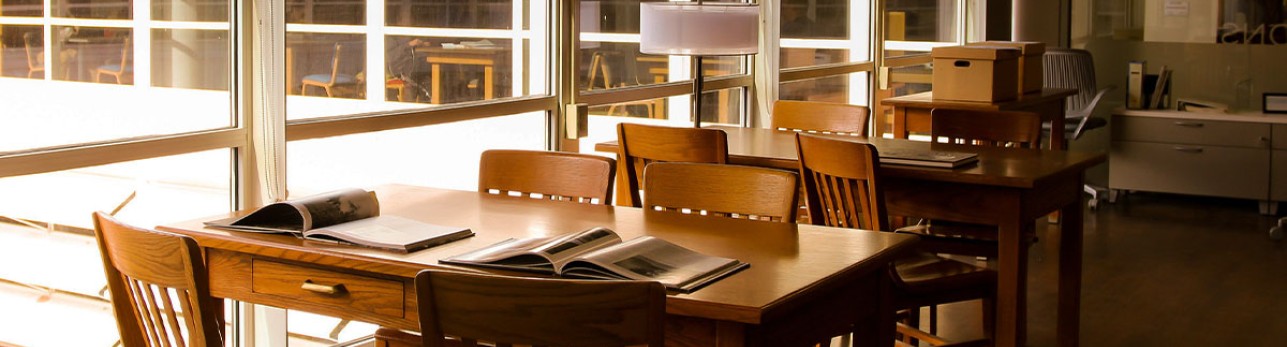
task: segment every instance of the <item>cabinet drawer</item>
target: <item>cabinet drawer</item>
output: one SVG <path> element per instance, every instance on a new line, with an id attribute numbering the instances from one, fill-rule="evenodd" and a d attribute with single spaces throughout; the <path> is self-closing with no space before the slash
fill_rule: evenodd
<path id="1" fill-rule="evenodd" d="M 1275 149 L 1287 149 L 1287 124 L 1273 124 L 1273 143 L 1272 147 Z"/>
<path id="2" fill-rule="evenodd" d="M 1273 175 L 1272 181 L 1271 196 L 1270 200 L 1279 201 L 1287 201 L 1287 149 L 1282 149 L 1278 150 L 1274 150 L 1272 154 L 1272 167 L 1271 172 Z"/>
<path id="3" fill-rule="evenodd" d="M 1121 116 L 1114 116 L 1112 127 L 1112 138 L 1117 141 L 1132 141 L 1174 143 L 1242 147 L 1267 148 L 1271 129 L 1268 123 L 1255 123 L 1165 118 Z"/>
<path id="4" fill-rule="evenodd" d="M 257 294 L 280 296 L 322 305 L 395 317 L 403 317 L 404 309 L 403 303 L 404 291 L 403 282 L 303 266 L 259 259 L 253 259 L 252 264 L 252 291 Z"/>
<path id="5" fill-rule="evenodd" d="M 1231 147 L 1165 144 L 1142 142 L 1113 141 L 1110 156 L 1110 187 L 1114 188 L 1263 200 L 1267 198 L 1269 188 L 1270 150 Z"/>

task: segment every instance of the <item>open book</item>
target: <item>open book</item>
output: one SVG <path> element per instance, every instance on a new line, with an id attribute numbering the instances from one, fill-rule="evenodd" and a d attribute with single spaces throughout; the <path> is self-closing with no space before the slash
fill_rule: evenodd
<path id="1" fill-rule="evenodd" d="M 644 236 L 624 242 L 613 230 L 597 227 L 583 231 L 559 236 L 523 239 L 509 239 L 488 247 L 442 260 L 442 263 L 535 272 L 579 278 L 658 281 L 669 289 L 687 293 L 749 266 L 749 264 L 733 259 L 705 255 L 654 237 Z"/>
<path id="2" fill-rule="evenodd" d="M 315 195 L 299 199 L 269 204 L 245 216 L 204 222 L 209 227 L 243 231 L 293 234 L 312 240 L 345 242 L 358 245 L 394 251 L 409 252 L 450 242 L 474 235 L 470 229 L 435 225 L 395 216 L 379 216 L 379 205 L 374 193 L 359 189 L 345 189 Z"/>
<path id="3" fill-rule="evenodd" d="M 964 152 L 937 151 L 929 150 L 918 150 L 899 148 L 885 148 L 883 147 L 878 149 L 881 164 L 892 164 L 947 168 L 954 168 L 977 162 L 977 154 Z"/>

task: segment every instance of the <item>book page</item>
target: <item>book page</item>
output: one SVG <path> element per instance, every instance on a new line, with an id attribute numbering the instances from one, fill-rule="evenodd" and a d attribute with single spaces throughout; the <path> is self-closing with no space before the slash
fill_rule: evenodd
<path id="1" fill-rule="evenodd" d="M 705 255 L 653 237 L 643 236 L 613 247 L 603 249 L 587 254 L 576 261 L 570 262 L 562 270 L 563 275 L 596 278 L 608 278 L 659 281 L 669 288 L 687 291 L 747 265 L 734 259 Z"/>
<path id="2" fill-rule="evenodd" d="M 584 231 L 562 235 L 546 237 L 519 239 L 509 239 L 487 247 L 441 260 L 442 263 L 480 266 L 551 273 L 555 273 L 556 264 L 561 265 L 581 254 L 613 244 L 620 243 L 620 237 L 607 228 L 593 228 Z"/>
<path id="3" fill-rule="evenodd" d="M 300 209 L 308 212 L 304 214 L 304 231 L 372 217 L 379 215 L 379 206 L 374 193 L 359 189 L 345 189 L 315 195 L 285 202 Z"/>
<path id="4" fill-rule="evenodd" d="M 569 234 L 555 239 L 532 250 L 550 260 L 556 270 L 561 268 L 564 264 L 585 253 L 611 245 L 621 243 L 621 238 L 612 230 L 601 227 L 595 227 L 581 232 Z"/>
<path id="5" fill-rule="evenodd" d="M 377 216 L 308 231 L 304 233 L 305 237 L 314 238 L 333 239 L 364 246 L 404 252 L 421 249 L 449 242 L 474 235 L 468 228 L 441 226 L 395 216 Z"/>

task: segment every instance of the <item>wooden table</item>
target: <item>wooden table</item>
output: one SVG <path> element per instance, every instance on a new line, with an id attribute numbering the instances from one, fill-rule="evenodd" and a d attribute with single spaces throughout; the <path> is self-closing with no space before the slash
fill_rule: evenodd
<path id="1" fill-rule="evenodd" d="M 1051 131 L 1050 149 L 1065 149 L 1064 129 L 1065 105 L 1066 98 L 1077 93 L 1076 89 L 1045 88 L 1040 92 L 1026 94 L 1014 100 L 994 103 L 934 100 L 931 92 L 926 92 L 884 99 L 880 104 L 894 107 L 893 134 L 895 138 L 905 139 L 912 132 L 929 134 L 930 130 L 930 113 L 933 108 L 941 108 L 993 111 L 1028 111 L 1040 114 L 1042 119 L 1051 123 L 1051 128 L 1058 131 Z M 876 121 L 877 126 L 884 126 L 884 121 Z"/>
<path id="2" fill-rule="evenodd" d="M 482 66 L 484 70 L 483 85 L 484 100 L 489 100 L 494 97 L 495 75 L 495 66 L 507 56 L 510 52 L 500 47 L 488 47 L 484 48 L 476 47 L 448 48 L 440 47 L 418 47 L 415 51 L 419 54 L 426 54 L 425 61 L 431 65 L 431 79 L 433 84 L 430 93 L 432 104 L 441 104 L 443 78 L 441 68 L 443 64 L 467 65 Z"/>
<path id="3" fill-rule="evenodd" d="M 376 188 L 384 214 L 401 216 L 438 224 L 470 227 L 477 236 L 408 255 L 306 240 L 288 236 L 205 229 L 201 221 L 228 216 L 216 216 L 159 227 L 194 237 L 205 251 L 214 296 L 380 324 L 387 327 L 418 331 L 416 295 L 412 280 L 417 272 L 427 268 L 451 268 L 480 271 L 439 264 L 437 260 L 490 245 L 505 239 L 562 234 L 600 226 L 611 228 L 627 239 L 649 234 L 704 253 L 750 262 L 751 267 L 689 294 L 672 294 L 667 300 L 667 346 L 801 346 L 856 329 L 867 345 L 891 345 L 893 340 L 893 318 L 887 295 L 889 291 L 888 262 L 917 243 L 915 237 L 890 233 L 781 223 L 692 216 L 630 208 L 545 201 L 422 187 L 393 185 Z M 341 295 L 328 296 L 299 289 L 305 279 L 324 284 L 344 283 L 347 290 Z"/>
<path id="4" fill-rule="evenodd" d="M 1106 160 L 1106 154 L 1052 150 L 992 148 L 890 139 L 835 136 L 853 141 L 873 143 L 877 148 L 894 146 L 978 153 L 978 164 L 954 169 L 885 165 L 881 170 L 889 214 L 993 225 L 998 225 L 998 290 L 996 322 L 997 346 L 1021 346 L 1026 340 L 1027 247 L 1021 236 L 1035 231 L 1035 220 L 1053 211 L 1061 211 L 1059 274 L 1057 336 L 1062 346 L 1078 346 L 1080 288 L 1081 282 L 1082 223 L 1081 189 L 1085 170 Z M 796 171 L 798 167 L 794 132 L 767 129 L 712 126 L 728 133 L 729 163 L 767 167 Z M 619 148 L 614 141 L 596 144 L 596 151 L 615 152 Z M 619 199 L 631 196 L 619 189 L 617 195 Z"/>

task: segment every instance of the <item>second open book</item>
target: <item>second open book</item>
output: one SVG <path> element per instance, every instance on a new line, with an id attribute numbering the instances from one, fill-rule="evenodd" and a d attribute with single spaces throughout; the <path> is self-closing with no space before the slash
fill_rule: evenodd
<path id="1" fill-rule="evenodd" d="M 613 230 L 597 227 L 580 232 L 557 236 L 523 239 L 509 239 L 488 247 L 442 260 L 443 263 L 545 273 L 580 278 L 659 281 L 670 290 L 690 292 L 723 277 L 749 266 L 749 264 L 733 259 L 702 254 L 651 236 L 643 236 L 624 242 Z"/>

